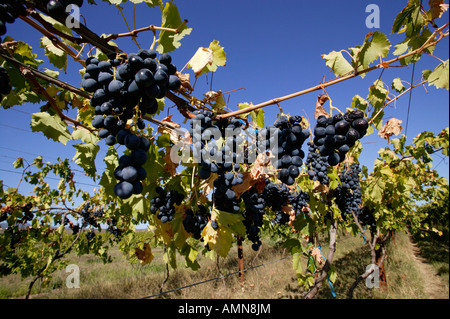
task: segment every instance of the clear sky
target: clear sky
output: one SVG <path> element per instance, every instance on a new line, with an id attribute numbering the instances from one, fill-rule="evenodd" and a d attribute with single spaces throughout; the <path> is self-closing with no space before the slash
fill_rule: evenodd
<path id="1" fill-rule="evenodd" d="M 314 86 L 324 78 L 328 80 L 334 77 L 320 55 L 362 44 L 366 33 L 377 30 L 387 34 L 392 44 L 400 42 L 403 36 L 390 35 L 391 27 L 396 15 L 408 2 L 380 0 L 313 1 L 285 0 L 281 1 L 253 0 L 231 0 L 227 1 L 207 0 L 175 0 L 182 18 L 189 20 L 188 26 L 193 28 L 192 33 L 183 39 L 181 47 L 172 53 L 173 61 L 180 70 L 200 46 L 207 47 L 211 41 L 218 40 L 226 53 L 228 63 L 213 75 L 212 89 L 224 92 L 244 88 L 226 96 L 230 109 L 235 110 L 240 102 L 251 102 L 255 104 Z M 11 163 L 19 156 L 31 161 L 36 155 L 44 155 L 44 160 L 54 162 L 58 156 L 71 159 L 75 152 L 70 141 L 67 146 L 49 140 L 41 133 L 31 133 L 30 127 L 31 113 L 39 111 L 39 105 L 25 105 L 8 110 L 0 109 L 0 177 L 7 186 L 16 187 L 20 174 L 3 171 L 14 170 Z M 408 142 L 421 131 L 438 132 L 449 125 L 449 110 L 448 91 L 427 86 L 426 90 L 422 87 L 413 89 L 408 126 Z M 127 28 L 118 10 L 98 0 L 98 6 L 84 5 L 80 13 L 86 18 L 87 26 L 98 34 L 127 32 Z M 365 98 L 368 94 L 368 88 L 381 74 L 378 70 L 367 75 L 364 79 L 356 78 L 328 88 L 327 92 L 333 100 L 333 105 L 344 111 L 349 106 L 354 95 L 358 94 Z M 306 115 L 314 123 L 314 109 L 318 91 L 280 103 L 284 112 L 293 115 Z M 14 25 L 8 25 L 7 35 L 30 43 L 41 59 L 45 59 L 39 46 L 40 33 L 18 19 Z M 387 142 L 373 134 L 362 139 L 364 148 L 360 160 L 370 171 L 379 149 L 387 146 Z M 159 8 L 151 9 L 142 4 L 136 12 L 136 28 L 161 24 Z M 402 126 L 406 127 L 409 95 L 405 95 L 393 106 L 386 109 L 387 116 L 403 120 Z M 386 69 L 381 79 L 389 85 L 396 76 L 409 82 L 412 75 L 412 67 Z M 377 4 L 380 9 L 380 29 L 367 29 L 365 22 L 368 13 L 364 11 L 368 4 Z M 81 78 L 78 71 L 82 66 L 70 60 L 67 74 L 61 73 L 60 78 L 76 86 L 80 86 Z M 440 61 L 430 56 L 424 56 L 416 67 L 414 77 L 415 82 L 419 80 L 423 69 L 434 69 Z M 198 97 L 210 89 L 210 75 L 199 77 L 194 94 Z M 440 176 L 449 177 L 449 161 L 439 156 L 433 156 Z M 75 174 L 75 180 L 87 190 L 91 190 L 96 183 L 84 176 L 81 170 Z M 128 37 L 116 41 L 120 48 L 129 53 L 138 51 L 137 47 Z M 448 38 L 440 43 L 434 54 L 444 60 L 448 59 Z M 266 124 L 272 124 L 279 110 L 277 106 L 265 107 Z M 108 148 L 102 140 L 96 163 L 99 171 L 104 169 L 103 157 Z M 152 40 L 152 32 L 139 34 L 138 40 L 142 48 L 148 48 Z M 132 6 L 126 4 L 123 12 L 132 26 L 133 22 Z M 170 109 L 176 121 L 182 120 L 175 109 Z M 448 21 L 448 12 L 440 21 L 440 25 Z M 168 113 L 164 112 L 158 118 L 163 118 Z M 44 67 L 54 68 L 45 62 Z M 22 191 L 32 191 L 23 186 Z"/>

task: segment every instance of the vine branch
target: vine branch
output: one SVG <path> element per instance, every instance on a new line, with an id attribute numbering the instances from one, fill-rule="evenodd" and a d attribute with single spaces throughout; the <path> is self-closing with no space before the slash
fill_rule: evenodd
<path id="1" fill-rule="evenodd" d="M 314 283 L 314 286 L 305 294 L 304 294 L 303 298 L 310 299 L 314 298 L 322 286 L 323 281 L 326 279 L 331 268 L 331 265 L 334 257 L 334 253 L 336 249 L 337 222 L 334 218 L 332 218 L 330 228 L 329 235 L 330 233 L 330 239 L 329 248 L 326 260 L 324 265 Z"/>
<path id="2" fill-rule="evenodd" d="M 73 58 L 74 60 L 78 62 L 84 67 L 86 67 L 85 62 L 82 58 L 80 58 L 78 54 L 71 49 L 54 35 L 54 34 L 50 32 L 45 28 L 41 26 L 29 18 L 27 17 L 20 17 L 23 21 L 27 23 L 40 32 L 45 36 L 59 49 L 63 51 Z"/>
<path id="3" fill-rule="evenodd" d="M 4 49 L 0 48 L 0 56 L 9 62 L 14 66 L 20 70 L 22 68 L 26 69 L 32 73 L 34 77 L 36 77 L 58 86 L 64 89 L 66 89 L 82 97 L 90 99 L 91 95 L 87 92 L 79 89 L 65 82 L 61 81 L 46 74 L 17 60 L 8 53 Z"/>
<path id="4" fill-rule="evenodd" d="M 382 69 L 387 68 L 393 63 L 410 56 L 421 53 L 428 48 L 435 45 L 449 34 L 442 34 L 442 30 L 446 28 L 450 23 L 446 23 L 446 24 L 434 31 L 434 32 L 424 44 L 419 48 L 390 60 L 382 62 L 374 66 L 358 71 L 357 70 L 347 75 L 338 77 L 307 89 L 273 99 L 239 110 L 215 116 L 218 119 L 222 119 L 250 112 L 257 109 L 271 105 L 296 97 L 322 89 L 326 87 L 331 86 L 374 70 L 382 68 Z M 433 41 L 440 32 L 441 35 L 437 40 Z"/>
<path id="5" fill-rule="evenodd" d="M 62 120 L 71 123 L 76 127 L 81 127 L 89 131 L 89 132 L 93 132 L 93 130 L 80 122 L 65 115 L 58 106 L 55 101 L 49 94 L 45 88 L 35 79 L 32 73 L 27 69 L 21 69 L 22 74 L 31 82 L 37 92 L 45 96 L 48 101 L 49 104 Z"/>

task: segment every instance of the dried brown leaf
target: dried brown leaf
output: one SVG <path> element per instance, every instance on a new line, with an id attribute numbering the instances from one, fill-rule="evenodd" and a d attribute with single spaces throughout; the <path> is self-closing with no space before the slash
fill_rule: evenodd
<path id="1" fill-rule="evenodd" d="M 388 120 L 382 128 L 378 133 L 379 136 L 389 141 L 390 137 L 393 135 L 398 135 L 401 133 L 402 127 L 400 124 L 403 121 L 395 118 L 391 118 L 393 119 Z"/>
<path id="2" fill-rule="evenodd" d="M 176 74 L 176 76 L 180 79 L 181 83 L 181 85 L 184 89 L 189 91 L 191 92 L 194 90 L 191 85 L 190 82 L 190 74 L 184 74 L 177 71 Z"/>
<path id="3" fill-rule="evenodd" d="M 319 95 L 317 99 L 315 111 L 314 116 L 316 120 L 319 116 L 324 115 L 328 117 L 330 116 L 328 112 L 324 109 L 323 105 L 328 99 L 327 95 Z"/>
<path id="4" fill-rule="evenodd" d="M 315 260 L 318 267 L 318 268 L 322 268 L 325 263 L 325 261 L 323 257 L 319 248 L 315 247 L 311 250 L 311 255 Z"/>
<path id="5" fill-rule="evenodd" d="M 437 18 L 441 18 L 444 12 L 445 12 L 449 9 L 449 5 L 444 3 L 446 2 L 443 0 L 429 0 L 430 10 L 432 17 L 433 20 Z"/>
<path id="6" fill-rule="evenodd" d="M 236 195 L 238 198 L 244 193 L 250 189 L 253 185 L 258 184 L 266 179 L 267 175 L 269 172 L 269 168 L 268 168 L 271 163 L 271 159 L 275 157 L 270 151 L 266 153 L 262 153 L 258 155 L 256 160 L 251 169 L 250 172 L 243 172 L 243 182 L 232 187 L 232 190 L 235 191 Z"/>
<path id="7" fill-rule="evenodd" d="M 175 144 L 177 144 L 180 140 L 180 132 L 182 131 L 176 130 L 181 127 L 181 125 L 171 120 L 172 116 L 173 115 L 169 115 L 169 116 L 161 120 L 161 122 L 168 124 L 168 127 L 159 125 L 161 126 L 158 127 L 158 132 L 162 134 L 169 134 L 171 141 Z"/>
<path id="8" fill-rule="evenodd" d="M 172 176 L 176 175 L 176 168 L 177 168 L 179 164 L 178 163 L 174 163 L 171 158 L 171 147 L 167 147 L 166 150 L 166 154 L 164 158 L 165 162 L 164 171 L 169 172 L 171 175 Z"/>

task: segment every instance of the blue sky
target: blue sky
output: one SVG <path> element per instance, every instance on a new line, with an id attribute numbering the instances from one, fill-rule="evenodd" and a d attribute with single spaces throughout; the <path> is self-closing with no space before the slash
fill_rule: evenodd
<path id="1" fill-rule="evenodd" d="M 400 42 L 403 36 L 390 35 L 391 26 L 397 13 L 406 5 L 407 1 L 370 0 L 320 1 L 284 1 L 249 0 L 245 1 L 175 0 L 182 18 L 189 20 L 188 26 L 194 30 L 181 41 L 181 47 L 171 54 L 174 62 L 180 70 L 200 46 L 207 47 L 211 41 L 218 40 L 226 52 L 227 63 L 214 74 L 212 88 L 223 92 L 243 88 L 226 96 L 230 109 L 235 110 L 240 102 L 258 103 L 317 85 L 325 75 L 325 81 L 334 78 L 320 55 L 362 44 L 366 33 L 377 30 L 387 34 L 392 44 Z M 21 175 L 3 170 L 14 170 L 11 163 L 19 156 L 31 160 L 38 155 L 43 155 L 45 160 L 54 162 L 58 156 L 71 159 L 75 152 L 70 141 L 67 147 L 49 140 L 41 134 L 31 133 L 30 126 L 31 113 L 39 111 L 39 105 L 25 105 L 8 110 L 0 110 L 0 177 L 7 186 L 15 187 Z M 408 141 L 423 131 L 438 132 L 449 125 L 449 112 L 448 91 L 427 87 L 417 87 L 412 94 L 408 127 Z M 127 32 L 126 26 L 117 9 L 99 1 L 99 6 L 84 5 L 80 10 L 87 20 L 87 26 L 98 34 Z M 349 106 L 354 95 L 368 96 L 368 87 L 381 75 L 378 70 L 367 75 L 364 79 L 356 78 L 328 88 L 327 92 L 333 100 L 333 105 L 342 110 Z M 293 115 L 307 115 L 313 123 L 315 102 L 320 90 L 309 94 L 286 101 L 280 104 L 284 112 Z M 37 53 L 44 59 L 39 43 L 40 34 L 21 20 L 12 25 L 8 25 L 8 35 L 18 40 L 29 42 Z M 373 134 L 362 139 L 364 148 L 360 160 L 370 171 L 379 149 L 387 146 L 387 142 Z M 160 11 L 140 4 L 136 13 L 136 28 L 152 24 L 161 25 Z M 386 109 L 387 116 L 403 120 L 402 127 L 406 126 L 409 95 L 405 95 L 392 107 Z M 380 29 L 368 29 L 365 24 L 367 14 L 365 10 L 368 4 L 377 4 L 380 9 Z M 412 67 L 387 69 L 381 79 L 389 85 L 396 76 L 409 82 L 412 74 Z M 67 74 L 61 73 L 60 78 L 76 86 L 80 86 L 79 64 L 69 60 Z M 415 69 L 414 79 L 419 81 L 422 69 L 434 69 L 440 62 L 434 57 L 424 56 Z M 210 88 L 211 76 L 198 78 L 194 94 L 199 97 Z M 439 175 L 449 178 L 449 160 L 434 156 Z M 137 47 L 128 37 L 116 41 L 120 48 L 129 53 L 138 51 Z M 92 190 L 94 182 L 78 171 L 74 179 L 87 190 Z M 434 54 L 444 60 L 448 59 L 448 38 L 440 43 Z M 264 109 L 266 113 L 266 124 L 273 123 L 279 110 L 277 106 L 269 106 Z M 138 34 L 138 41 L 142 47 L 148 48 L 152 40 L 152 32 Z M 102 171 L 105 166 L 102 160 L 108 148 L 100 141 L 101 148 L 96 161 L 98 170 Z M 132 5 L 124 5 L 124 13 L 129 23 L 133 23 Z M 183 121 L 175 110 L 170 109 L 176 121 Z M 439 23 L 448 22 L 448 12 Z M 32 191 L 24 185 L 21 191 Z M 158 118 L 162 118 L 166 115 L 165 111 Z"/>

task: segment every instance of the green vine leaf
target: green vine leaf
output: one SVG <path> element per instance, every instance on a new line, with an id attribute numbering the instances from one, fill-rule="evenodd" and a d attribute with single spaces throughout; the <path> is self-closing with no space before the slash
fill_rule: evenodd
<path id="1" fill-rule="evenodd" d="M 81 167 L 82 167 L 88 176 L 95 177 L 97 169 L 96 170 L 95 159 L 97 154 L 100 148 L 100 146 L 96 144 L 90 143 L 84 144 L 77 144 L 72 146 L 77 150 L 72 160 Z"/>
<path id="2" fill-rule="evenodd" d="M 67 124 L 60 119 L 58 115 L 51 115 L 45 112 L 41 112 L 32 114 L 32 120 L 30 125 L 32 132 L 41 132 L 48 138 L 66 145 L 68 141 L 72 139 L 70 132 L 68 131 Z"/>
<path id="3" fill-rule="evenodd" d="M 208 48 L 200 47 L 189 61 L 186 68 L 191 68 L 194 72 L 196 77 L 198 77 L 209 72 L 215 72 L 218 66 L 225 66 L 226 62 L 226 55 L 223 47 L 219 45 L 219 41 L 214 40 L 210 44 Z"/>
<path id="4" fill-rule="evenodd" d="M 336 76 L 341 76 L 349 73 L 353 71 L 354 68 L 352 66 L 344 57 L 341 51 L 333 51 L 328 54 L 320 56 L 326 60 L 326 64 Z"/>
<path id="5" fill-rule="evenodd" d="M 401 79 L 399 78 L 395 78 L 392 83 L 391 86 L 391 88 L 395 90 L 399 93 L 402 93 L 406 88 L 401 81 Z"/>
<path id="6" fill-rule="evenodd" d="M 161 27 L 168 28 L 178 29 L 178 33 L 170 32 L 172 31 L 161 30 L 158 41 L 158 46 L 156 49 L 159 53 L 170 52 L 180 47 L 180 40 L 191 33 L 192 29 L 193 28 L 189 28 L 185 25 L 181 26 L 183 22 L 180 17 L 179 12 L 175 4 L 170 1 L 165 4 L 164 9 L 161 4 L 162 19 L 162 23 Z"/>
<path id="7" fill-rule="evenodd" d="M 44 37 L 41 38 L 41 47 L 44 48 L 46 54 L 49 60 L 49 62 L 59 69 L 62 70 L 66 71 L 67 65 L 67 54 L 62 50 L 55 46 L 52 41 L 48 38 L 44 36 Z"/>
<path id="8" fill-rule="evenodd" d="M 386 57 L 389 52 L 391 45 L 385 34 L 380 32 L 376 31 L 373 33 L 369 33 L 366 37 L 364 42 L 358 55 L 358 60 L 364 67 L 368 67 L 369 65 L 380 57 Z"/>
<path id="9" fill-rule="evenodd" d="M 449 61 L 447 58 L 447 60 L 439 64 L 433 71 L 429 72 L 425 72 L 424 75 L 425 79 L 429 82 L 429 86 L 433 85 L 437 88 L 443 88 L 447 90 L 449 90 Z"/>

